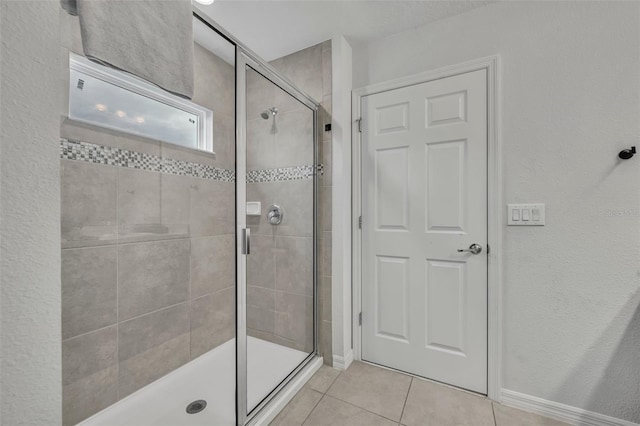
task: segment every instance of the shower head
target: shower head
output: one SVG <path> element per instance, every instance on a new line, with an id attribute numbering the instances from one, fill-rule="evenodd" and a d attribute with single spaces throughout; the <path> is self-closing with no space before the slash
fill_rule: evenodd
<path id="1" fill-rule="evenodd" d="M 274 117 L 275 117 L 278 112 L 278 109 L 275 107 L 271 107 L 261 113 L 261 117 L 266 120 L 270 118 L 270 115 Z"/>

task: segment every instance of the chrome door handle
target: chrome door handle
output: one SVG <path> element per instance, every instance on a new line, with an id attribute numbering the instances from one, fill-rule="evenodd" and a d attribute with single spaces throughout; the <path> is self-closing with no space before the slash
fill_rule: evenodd
<path id="1" fill-rule="evenodd" d="M 242 253 L 242 254 L 249 255 L 250 253 L 250 229 L 245 227 L 242 231 L 243 242 Z"/>
<path id="2" fill-rule="evenodd" d="M 459 249 L 456 251 L 460 253 L 465 252 L 469 252 L 472 254 L 476 255 L 481 253 L 482 251 L 482 246 L 476 243 L 474 243 L 470 245 L 468 249 Z"/>

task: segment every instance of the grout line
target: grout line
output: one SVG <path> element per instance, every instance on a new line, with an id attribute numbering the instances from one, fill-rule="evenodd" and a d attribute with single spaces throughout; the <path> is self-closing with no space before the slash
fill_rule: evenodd
<path id="1" fill-rule="evenodd" d="M 117 322 L 96 329 L 76 335 L 62 339 L 62 342 L 66 342 L 70 340 L 85 336 L 89 334 L 105 330 L 105 329 L 116 326 L 119 324 Z"/>
<path id="2" fill-rule="evenodd" d="M 185 240 L 189 240 L 193 237 L 187 236 L 181 236 L 173 238 L 155 239 L 138 241 L 124 242 L 120 242 L 120 240 L 118 240 L 118 246 L 127 246 L 137 244 L 146 244 L 162 242 L 179 241 Z"/>
<path id="3" fill-rule="evenodd" d="M 161 311 L 181 305 L 190 302 L 189 300 L 184 300 L 179 302 L 178 302 L 158 309 L 138 315 L 134 317 L 121 321 L 117 324 L 120 324 L 134 320 L 151 314 L 157 313 Z"/>
<path id="4" fill-rule="evenodd" d="M 410 383 L 409 388 L 406 395 L 399 421 L 398 422 L 399 424 L 402 420 L 402 419 L 406 406 L 406 405 L 408 398 L 412 385 L 414 379 L 412 376 Z"/>
<path id="5" fill-rule="evenodd" d="M 379 417 L 381 417 L 390 421 L 397 424 L 402 420 L 394 420 L 390 418 L 362 407 L 349 402 L 336 397 L 331 395 L 325 395 L 325 397 L 332 398 L 362 410 Z"/>
<path id="6" fill-rule="evenodd" d="M 328 392 L 340 376 L 342 373 L 342 371 L 339 371 L 338 375 L 336 375 L 336 376 L 331 382 L 324 393 L 325 394 L 329 393 Z M 333 367 L 329 367 L 332 368 L 333 370 Z"/>
<path id="7" fill-rule="evenodd" d="M 309 412 L 301 424 L 302 425 L 304 425 L 313 412 L 324 398 L 325 398 L 326 394 L 322 394 L 321 398 L 320 398 Z M 316 392 L 318 391 L 313 390 Z"/>
<path id="8" fill-rule="evenodd" d="M 491 401 L 492 413 L 493 418 L 494 426 L 497 426 L 497 422 L 495 414 L 495 410 L 494 403 L 495 402 Z"/>

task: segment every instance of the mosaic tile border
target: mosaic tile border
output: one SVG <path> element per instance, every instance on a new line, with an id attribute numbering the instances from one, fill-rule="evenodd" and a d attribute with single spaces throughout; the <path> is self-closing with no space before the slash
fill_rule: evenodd
<path id="1" fill-rule="evenodd" d="M 82 161 L 99 164 L 138 169 L 176 175 L 190 176 L 226 182 L 235 182 L 235 171 L 216 167 L 209 165 L 178 160 L 117 148 L 100 145 L 72 139 L 60 138 L 60 158 L 69 160 Z M 317 173 L 321 177 L 324 173 L 324 166 L 320 164 L 316 167 L 310 165 L 247 171 L 247 183 L 271 182 L 310 179 Z"/>
<path id="2" fill-rule="evenodd" d="M 315 174 L 322 175 L 323 173 L 323 165 L 321 164 L 316 168 L 312 165 L 297 166 L 284 168 L 280 168 L 256 170 L 247 171 L 247 183 L 255 183 L 270 182 L 295 180 L 312 179 Z"/>
<path id="3" fill-rule="evenodd" d="M 60 138 L 60 159 L 83 161 L 97 164 L 117 166 L 177 175 L 191 176 L 206 179 L 217 180 L 225 182 L 235 182 L 235 171 L 216 167 L 209 165 L 178 160 L 106 146 L 70 139 Z"/>

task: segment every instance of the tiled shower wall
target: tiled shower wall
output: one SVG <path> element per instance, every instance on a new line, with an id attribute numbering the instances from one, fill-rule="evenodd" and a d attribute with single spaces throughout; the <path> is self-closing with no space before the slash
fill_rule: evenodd
<path id="1" fill-rule="evenodd" d="M 195 49 L 196 92 L 193 101 L 214 111 L 214 155 L 78 123 L 66 118 L 66 105 L 61 105 L 63 147 L 61 160 L 62 244 L 63 419 L 65 424 L 74 424 L 121 399 L 196 357 L 234 337 L 235 332 L 234 147 L 234 68 L 196 44 Z M 69 50 L 82 54 L 77 19 L 62 12 L 61 54 L 66 65 Z M 62 75 L 63 93 L 68 93 L 68 69 L 65 65 Z"/>
<path id="2" fill-rule="evenodd" d="M 312 195 L 313 185 L 311 179 L 291 180 L 249 183 L 247 189 L 247 201 L 261 201 L 263 213 L 260 217 L 248 216 L 247 220 L 252 232 L 253 252 L 249 259 L 247 321 L 250 335 L 302 350 L 312 350 L 312 252 L 313 213 Z M 318 269 L 319 321 L 319 349 L 327 365 L 332 363 L 331 329 L 331 131 L 324 131 L 324 124 L 331 124 L 331 45 L 328 41 L 274 61 L 270 64 L 321 104 L 319 115 L 319 161 L 323 164 L 324 172 L 319 180 L 318 215 L 319 249 Z M 296 101 L 254 72 L 249 72 L 247 79 L 247 169 L 252 171 L 312 163 L 313 156 L 311 142 L 312 135 L 307 133 L 312 127 L 311 114 Z M 283 223 L 275 228 L 267 223 L 265 210 L 274 202 L 280 204 L 285 212 Z M 263 120 L 259 114 L 271 105 L 279 109 L 276 119 L 277 130 L 272 129 L 272 120 Z"/>

